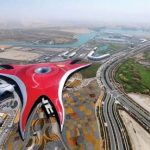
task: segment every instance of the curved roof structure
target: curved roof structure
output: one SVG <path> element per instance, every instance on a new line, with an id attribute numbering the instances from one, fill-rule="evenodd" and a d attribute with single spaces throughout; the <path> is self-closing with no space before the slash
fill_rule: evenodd
<path id="1" fill-rule="evenodd" d="M 51 63 L 32 64 L 30 65 L 5 65 L 1 66 L 5 69 L 0 70 L 0 77 L 4 77 L 12 80 L 16 83 L 19 88 L 21 92 L 22 98 L 22 108 L 19 125 L 21 136 L 23 140 L 25 137 L 24 132 L 25 134 L 25 128 L 29 117 L 31 112 L 32 112 L 34 105 L 38 102 L 39 98 L 44 99 L 42 98 L 47 98 L 52 105 L 53 105 L 56 110 L 58 116 L 59 124 L 60 122 L 60 127 L 61 131 L 63 129 L 64 119 L 65 117 L 63 104 L 62 97 L 62 91 L 65 83 L 69 75 L 76 71 L 77 70 L 88 66 L 91 64 L 83 64 L 85 63 L 78 64 L 73 61 L 70 60 L 65 62 Z"/>
<path id="2" fill-rule="evenodd" d="M 94 50 L 92 51 L 87 55 L 88 59 L 93 60 L 98 60 L 96 61 L 101 60 L 110 56 L 110 54 L 106 54 L 98 56 L 94 56 L 92 55 L 96 52 Z"/>

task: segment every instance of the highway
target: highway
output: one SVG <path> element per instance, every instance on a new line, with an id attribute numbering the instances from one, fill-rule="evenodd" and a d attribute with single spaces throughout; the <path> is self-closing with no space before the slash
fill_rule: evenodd
<path id="1" fill-rule="evenodd" d="M 140 106 L 134 102 L 122 91 L 116 86 L 116 84 L 113 79 L 113 73 L 115 68 L 121 63 L 130 57 L 142 51 L 146 51 L 150 47 L 150 43 L 148 41 L 147 43 L 139 46 L 129 52 L 128 50 L 125 50 L 117 54 L 113 55 L 103 64 L 102 64 L 97 73 L 97 79 L 100 79 L 99 84 L 101 88 L 101 89 L 105 91 L 105 96 L 103 100 L 102 106 L 100 108 L 102 109 L 102 113 L 99 113 L 103 119 L 102 122 L 104 125 L 105 129 L 107 132 L 106 142 L 107 144 L 107 149 L 116 150 L 127 150 L 131 149 L 131 145 L 127 135 L 126 130 L 118 113 L 118 107 L 121 107 L 126 111 L 133 117 L 149 132 L 150 132 L 150 114 Z"/>

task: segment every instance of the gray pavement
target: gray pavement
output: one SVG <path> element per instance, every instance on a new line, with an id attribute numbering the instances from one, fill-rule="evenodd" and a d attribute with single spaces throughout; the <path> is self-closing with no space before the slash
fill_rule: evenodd
<path id="1" fill-rule="evenodd" d="M 120 63 L 124 60 L 142 51 L 146 50 L 150 47 L 150 43 L 146 43 L 148 44 L 141 45 L 129 52 L 125 50 L 121 53 L 120 54 L 111 56 L 111 58 L 103 64 L 97 73 L 97 78 L 100 78 L 99 85 L 100 83 L 101 88 L 105 89 L 106 93 L 106 98 L 105 96 L 104 104 L 102 108 L 104 120 L 105 121 L 104 123 L 105 127 L 108 132 L 108 136 L 106 140 L 108 140 L 109 146 L 110 149 L 115 150 L 126 150 L 131 149 L 129 143 L 127 136 L 127 135 L 124 131 L 124 127 L 118 113 L 117 112 L 117 105 L 121 105 L 124 108 L 133 116 L 137 119 L 137 121 L 143 125 L 147 131 L 150 131 L 150 114 L 145 111 L 145 110 L 135 103 L 122 92 L 118 89 L 112 81 L 111 76 L 112 70 Z"/>

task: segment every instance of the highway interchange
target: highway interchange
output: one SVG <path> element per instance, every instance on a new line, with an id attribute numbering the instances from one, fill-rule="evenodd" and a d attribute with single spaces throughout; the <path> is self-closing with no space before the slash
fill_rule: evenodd
<path id="1" fill-rule="evenodd" d="M 127 150 L 131 149 L 131 144 L 127 133 L 124 125 L 119 115 L 118 109 L 120 108 L 123 109 L 131 115 L 139 123 L 149 132 L 150 132 L 150 114 L 140 106 L 133 101 L 119 88 L 117 86 L 114 80 L 113 79 L 114 71 L 118 65 L 130 57 L 139 53 L 142 51 L 147 51 L 150 46 L 150 42 L 145 42 L 144 44 L 140 45 L 139 45 L 130 51 L 129 50 L 125 50 L 113 55 L 107 59 L 106 60 L 100 67 L 97 72 L 97 80 L 101 88 L 105 93 L 102 103 L 103 104 L 98 107 L 100 108 L 98 114 L 101 120 L 105 138 L 105 149 L 118 150 Z M 77 57 L 81 57 L 86 58 L 89 52 L 92 48 L 87 43 L 79 48 L 71 51 L 72 52 L 77 51 L 76 56 Z M 50 57 L 52 56 L 51 55 L 44 56 L 35 61 L 47 60 L 45 59 L 48 59 L 44 57 Z M 65 148 L 65 149 L 69 149 L 65 143 L 61 136 L 61 140 Z M 28 131 L 27 138 L 25 139 L 29 139 L 29 133 Z M 57 56 L 58 54 L 57 53 L 51 57 Z M 32 115 L 30 119 L 31 120 L 34 115 Z M 26 145 L 28 141 L 25 141 Z"/>
<path id="2" fill-rule="evenodd" d="M 131 149 L 131 144 L 128 137 L 126 130 L 119 115 L 118 111 L 118 107 L 122 108 L 138 121 L 149 133 L 150 131 L 150 114 L 137 104 L 130 99 L 123 91 L 116 86 L 116 84 L 113 79 L 113 74 L 114 70 L 120 63 L 124 61 L 128 58 L 142 51 L 146 51 L 150 47 L 150 43 L 148 41 L 146 44 L 140 45 L 129 52 L 128 50 L 125 50 L 119 53 L 113 55 L 104 63 L 101 66 L 97 72 L 97 79 L 100 79 L 99 84 L 101 88 L 101 90 L 105 91 L 105 95 L 102 102 L 102 106 L 100 106 L 99 115 L 101 119 L 101 121 L 103 125 L 103 129 L 105 133 L 105 135 L 106 143 L 105 141 L 106 149 L 117 150 L 127 150 Z"/>

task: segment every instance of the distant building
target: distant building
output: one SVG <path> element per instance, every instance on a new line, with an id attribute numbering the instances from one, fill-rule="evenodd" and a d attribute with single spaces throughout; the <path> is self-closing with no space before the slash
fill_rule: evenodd
<path id="1" fill-rule="evenodd" d="M 71 52 L 73 53 L 69 54 L 69 58 L 71 58 L 76 55 L 76 52 Z"/>
<path id="2" fill-rule="evenodd" d="M 90 52 L 87 56 L 88 59 L 91 60 L 98 61 L 111 56 L 110 55 L 109 53 L 102 55 L 98 56 L 94 56 L 92 55 L 96 52 L 94 50 Z"/>
<path id="3" fill-rule="evenodd" d="M 5 49 L 6 48 L 2 47 L 1 46 L 0 51 L 4 52 L 2 51 L 5 51 Z"/>
<path id="4" fill-rule="evenodd" d="M 59 57 L 61 56 L 64 57 L 65 56 L 70 52 L 68 51 L 64 52 L 63 53 L 58 55 Z"/>

